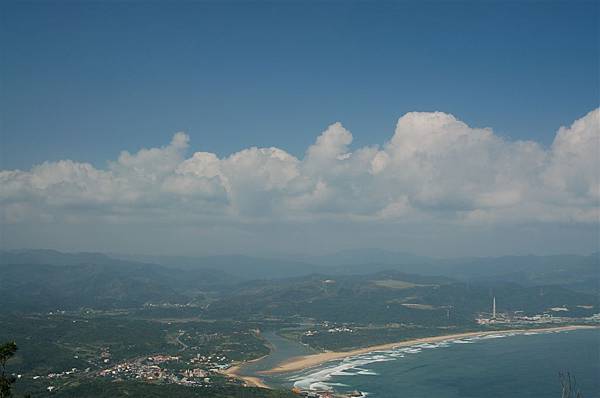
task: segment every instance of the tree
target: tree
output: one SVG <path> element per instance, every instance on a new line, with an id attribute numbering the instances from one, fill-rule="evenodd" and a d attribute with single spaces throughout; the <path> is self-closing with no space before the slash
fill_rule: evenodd
<path id="1" fill-rule="evenodd" d="M 0 345 L 0 398 L 7 398 L 12 396 L 11 388 L 16 379 L 14 376 L 6 374 L 6 364 L 9 359 L 14 356 L 17 350 L 17 346 L 15 342 L 8 342 Z"/>

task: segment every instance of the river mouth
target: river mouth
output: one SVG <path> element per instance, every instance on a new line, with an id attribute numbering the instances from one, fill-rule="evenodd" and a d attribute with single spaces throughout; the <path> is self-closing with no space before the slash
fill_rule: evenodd
<path id="1" fill-rule="evenodd" d="M 569 356 L 569 345 L 588 346 L 577 355 L 582 355 L 591 348 L 593 352 L 598 352 L 598 339 L 600 330 L 596 328 L 574 329 L 563 329 L 558 330 L 548 329 L 456 337 L 433 343 L 418 343 L 387 350 L 377 350 L 334 360 L 301 370 L 275 374 L 263 373 L 292 357 L 314 354 L 313 350 L 296 341 L 286 339 L 273 332 L 265 333 L 264 337 L 272 346 L 271 354 L 254 362 L 245 364 L 239 373 L 244 376 L 258 377 L 270 386 L 288 389 L 295 387 L 305 390 L 334 390 L 345 395 L 358 389 L 379 397 L 394 397 L 389 380 L 405 385 L 411 385 L 414 391 L 423 391 L 423 397 L 428 396 L 424 391 L 435 392 L 435 396 L 455 398 L 459 396 L 444 390 L 444 386 L 454 385 L 464 388 L 459 381 L 469 379 L 471 383 L 477 384 L 481 378 L 489 381 L 484 386 L 499 384 L 487 392 L 494 397 L 502 396 L 501 374 L 518 381 L 522 374 L 511 372 L 512 368 L 522 368 L 524 374 L 540 371 L 540 362 L 556 367 L 539 374 L 540 383 L 547 383 L 547 393 L 555 387 L 557 374 L 566 364 L 556 358 Z M 594 391 L 593 377 L 589 378 L 590 369 L 600 371 L 598 360 L 593 358 L 582 367 L 576 360 L 568 364 L 588 385 L 588 391 Z M 539 391 L 523 382 L 523 397 L 534 397 Z M 480 371 L 488 368 L 499 377 L 489 380 Z M 555 355 L 548 355 L 548 347 L 556 347 L 567 352 Z M 537 363 L 530 358 L 539 357 Z M 481 355 L 489 357 L 483 361 Z M 475 368 L 471 365 L 480 362 Z"/>
<path id="2" fill-rule="evenodd" d="M 314 354 L 318 352 L 299 342 L 282 337 L 275 331 L 269 331 L 261 334 L 261 337 L 267 341 L 271 350 L 268 355 L 258 360 L 245 363 L 240 366 L 236 373 L 241 376 L 257 377 L 263 380 L 267 384 L 274 387 L 293 388 L 293 382 L 289 378 L 287 374 L 275 375 L 266 375 L 262 373 L 289 359 L 294 357 Z"/>

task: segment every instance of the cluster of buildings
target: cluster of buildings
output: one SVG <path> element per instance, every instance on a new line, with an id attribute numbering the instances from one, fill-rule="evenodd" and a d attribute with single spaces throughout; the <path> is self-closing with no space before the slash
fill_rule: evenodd
<path id="1" fill-rule="evenodd" d="M 345 326 L 340 326 L 342 327 L 337 327 L 331 328 L 326 331 L 329 333 L 343 333 L 347 332 L 350 333 L 354 332 L 354 330 L 350 328 Z"/>
<path id="2" fill-rule="evenodd" d="M 149 303 L 149 302 L 144 304 L 144 308 L 150 308 L 148 309 L 155 308 L 182 308 L 197 307 L 201 307 L 203 306 L 197 304 L 191 303 L 179 304 L 181 303 L 168 303 L 170 302 L 162 303 Z"/>
<path id="3" fill-rule="evenodd" d="M 135 359 L 123 362 L 97 372 L 98 376 L 142 381 L 149 382 L 171 383 L 189 386 L 209 387 L 212 382 L 211 377 L 211 373 L 219 372 L 230 366 L 225 356 L 219 355 L 197 355 L 184 362 L 191 367 L 181 370 L 181 357 L 169 355 L 157 355 Z M 168 365 L 175 362 L 175 366 Z"/>
<path id="4" fill-rule="evenodd" d="M 220 370 L 225 368 L 229 365 L 225 364 L 229 361 L 227 359 L 224 355 L 218 356 L 220 355 L 206 355 L 208 356 L 198 354 L 189 360 L 189 364 L 201 364 L 208 365 L 212 366 L 213 370 Z"/>
<path id="5" fill-rule="evenodd" d="M 129 379 L 138 379 L 150 381 L 157 380 L 164 380 L 171 379 L 173 375 L 165 369 L 161 368 L 160 364 L 173 360 L 178 361 L 179 357 L 164 356 L 160 355 L 159 356 L 151 357 L 129 361 L 114 365 L 115 366 L 100 371 L 97 375 L 104 377 L 108 376 Z"/>
<path id="6" fill-rule="evenodd" d="M 201 378 L 203 379 L 207 377 L 209 373 L 205 370 L 200 368 L 195 368 L 193 369 L 189 369 L 182 371 L 182 375 L 187 378 Z"/>
<path id="7" fill-rule="evenodd" d="M 293 393 L 302 397 L 311 398 L 355 398 L 364 397 L 367 396 L 359 391 L 357 391 L 343 394 L 335 393 L 331 391 L 308 391 L 295 387 L 292 390 Z"/>
<path id="8" fill-rule="evenodd" d="M 341 326 L 337 327 L 332 327 L 326 330 L 327 333 L 352 333 L 355 331 L 351 328 L 346 326 Z M 318 330 L 307 330 L 303 335 L 308 337 L 317 335 L 322 332 Z"/>
<path id="9" fill-rule="evenodd" d="M 70 370 L 60 372 L 56 372 L 48 373 L 45 377 L 45 378 L 50 379 L 58 379 L 72 375 L 76 374 L 77 373 L 81 371 L 76 368 L 73 368 Z M 44 378 L 44 376 L 36 375 L 31 378 L 34 380 L 36 380 Z M 89 367 L 84 370 L 86 373 L 90 371 Z M 21 378 L 21 375 L 17 375 L 18 378 Z"/>
<path id="10" fill-rule="evenodd" d="M 594 324 L 600 322 L 600 314 L 595 314 L 591 316 L 574 318 L 573 317 L 561 316 L 561 313 L 568 313 L 570 309 L 566 306 L 554 307 L 549 308 L 546 312 L 530 316 L 525 315 L 523 311 L 503 312 L 501 313 L 496 311 L 496 300 L 493 296 L 492 305 L 492 313 L 482 313 L 476 318 L 476 322 L 481 325 L 496 325 L 501 324 L 515 326 L 524 326 L 540 324 L 560 324 L 577 322 L 580 323 L 589 323 Z M 595 307 L 586 305 L 579 305 L 578 308 L 590 310 Z"/>
<path id="11" fill-rule="evenodd" d="M 49 373 L 47 376 L 49 379 L 65 377 L 66 376 L 71 375 L 77 372 L 78 370 L 77 368 L 73 368 L 70 370 L 57 373 Z M 35 375 L 34 378 L 35 380 Z"/>
<path id="12" fill-rule="evenodd" d="M 159 382 L 172 383 L 191 386 L 208 386 L 212 383 L 209 375 L 209 371 L 201 368 L 195 368 L 187 369 L 177 372 L 169 369 L 163 365 L 169 362 L 179 362 L 181 357 L 166 355 L 156 355 L 150 357 L 124 362 L 107 369 L 101 370 L 98 375 L 104 377 L 112 377 L 124 379 L 130 379 L 141 380 L 151 382 Z"/>
<path id="13" fill-rule="evenodd" d="M 32 379 L 35 380 L 45 379 L 57 381 L 60 379 L 67 377 L 72 376 L 82 371 L 76 368 L 70 368 L 72 369 L 60 372 L 55 372 L 49 373 L 45 376 L 38 375 L 32 376 Z M 49 385 L 45 388 L 49 393 L 57 389 L 57 387 L 53 385 Z M 90 371 L 89 367 L 84 370 L 85 374 Z M 19 374 L 20 375 L 16 375 L 19 380 L 23 376 Z"/>

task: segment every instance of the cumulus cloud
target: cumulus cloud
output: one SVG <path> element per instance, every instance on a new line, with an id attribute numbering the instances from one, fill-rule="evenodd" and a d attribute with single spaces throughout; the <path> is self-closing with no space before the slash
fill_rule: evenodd
<path id="1" fill-rule="evenodd" d="M 391 140 L 379 146 L 352 148 L 353 135 L 338 122 L 323 131 L 300 159 L 279 148 L 249 148 L 222 158 L 207 152 L 189 153 L 189 137 L 183 133 L 176 133 L 169 144 L 160 148 L 141 149 L 136 153 L 123 152 L 103 170 L 89 164 L 70 161 L 47 162 L 25 170 L 0 170 L 0 189 L 1 221 L 5 223 L 96 220 L 126 222 L 150 217 L 168 222 L 192 222 L 205 219 L 226 223 L 251 223 L 278 220 L 294 221 L 343 220 L 355 222 L 396 223 L 404 221 L 456 223 L 462 224 L 538 222 L 598 223 L 600 213 L 600 109 L 595 109 L 568 127 L 560 127 L 550 149 L 530 141 L 509 141 L 497 136 L 490 128 L 473 128 L 449 114 L 413 112 L 400 117 Z"/>

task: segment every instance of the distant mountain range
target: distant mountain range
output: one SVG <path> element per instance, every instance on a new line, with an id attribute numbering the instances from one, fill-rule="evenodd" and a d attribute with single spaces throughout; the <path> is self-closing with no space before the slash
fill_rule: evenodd
<path id="1" fill-rule="evenodd" d="M 532 287 L 502 281 L 471 283 L 458 281 L 447 277 L 414 275 L 395 271 L 386 271 L 360 275 L 314 275 L 280 280 L 274 283 L 268 281 L 240 284 L 236 290 L 209 306 L 206 312 L 207 316 L 216 318 L 271 317 L 287 317 L 295 315 L 321 320 L 363 323 L 412 322 L 422 325 L 443 325 L 447 322 L 454 323 L 468 323 L 473 321 L 473 315 L 477 312 L 491 312 L 492 297 L 496 296 L 500 311 L 524 311 L 530 314 L 545 312 L 548 308 L 565 306 L 569 307 L 569 314 L 592 313 L 599 308 L 598 296 L 570 290 L 561 286 L 553 285 Z M 593 306 L 594 308 L 583 310 L 576 306 Z"/>
<path id="2" fill-rule="evenodd" d="M 328 267 L 345 266 L 357 266 L 373 264 L 384 265 L 430 264 L 437 260 L 431 257 L 420 256 L 405 252 L 399 252 L 373 248 L 366 248 L 364 249 L 352 249 L 344 250 L 329 254 L 314 256 L 306 256 L 298 255 L 298 260 L 309 263 Z"/>
<path id="3" fill-rule="evenodd" d="M 52 265 L 76 265 L 87 264 L 104 265 L 109 264 L 114 265 L 118 263 L 119 259 L 110 257 L 101 253 L 89 253 L 85 252 L 75 253 L 66 253 L 54 250 L 44 249 L 25 249 L 23 250 L 12 250 L 0 251 L 0 264 L 4 265 L 9 264 L 27 264 L 31 265 L 35 264 Z"/>
<path id="4" fill-rule="evenodd" d="M 180 256 L 159 256 L 137 255 L 112 255 L 116 258 L 132 261 L 138 261 L 157 264 L 169 267 L 184 269 L 204 268 L 217 269 L 243 279 L 265 279 L 291 277 L 323 272 L 326 268 L 313 264 L 295 260 L 254 257 L 239 255 L 203 256 L 196 257 Z"/>
<path id="5" fill-rule="evenodd" d="M 0 251 L 0 295 L 5 310 L 28 311 L 59 309 L 67 310 L 88 307 L 104 309 L 138 307 L 148 302 L 157 303 L 185 303 L 206 292 L 217 292 L 227 286 L 239 282 L 243 279 L 216 269 L 200 268 L 177 270 L 159 265 L 115 259 L 105 255 L 96 253 L 65 253 L 49 250 Z"/>
<path id="6" fill-rule="evenodd" d="M 600 292 L 600 255 L 515 256 L 454 259 L 436 259 L 373 249 L 361 251 L 346 251 L 326 256 L 316 256 L 290 260 L 259 258 L 244 256 L 217 256 L 195 257 L 171 256 L 120 256 L 97 253 L 64 253 L 52 250 L 34 250 L 0 251 L 0 296 L 5 304 L 25 311 L 40 308 L 76 308 L 87 306 L 106 308 L 136 306 L 149 302 L 188 302 L 198 294 L 227 292 L 232 289 L 245 289 L 249 286 L 274 285 L 268 280 L 307 277 L 322 279 L 354 275 L 370 275 L 383 272 L 389 272 L 447 278 L 457 282 L 467 282 L 481 286 L 500 283 L 517 284 L 524 287 L 553 286 L 597 296 Z"/>
<path id="7" fill-rule="evenodd" d="M 367 273 L 388 270 L 395 270 L 414 274 L 446 276 L 465 281 L 500 281 L 517 283 L 528 286 L 545 285 L 561 285 L 571 289 L 589 293 L 600 293 L 600 253 L 596 252 L 589 255 L 553 255 L 539 256 L 533 255 L 489 257 L 471 257 L 443 259 L 411 255 L 406 253 L 398 253 L 369 249 L 342 252 L 338 255 L 333 255 L 317 258 L 317 262 L 321 263 L 330 259 L 336 272 L 342 274 Z"/>
<path id="8" fill-rule="evenodd" d="M 146 264 L 152 264 L 181 269 L 205 269 L 216 270 L 230 275 L 236 279 L 262 279 L 283 278 L 313 274 L 357 274 L 393 270 L 415 274 L 447 276 L 463 280 L 501 280 L 531 285 L 542 284 L 568 284 L 573 287 L 587 290 L 598 288 L 597 284 L 589 282 L 600 281 L 600 252 L 587 255 L 573 255 L 477 257 L 442 259 L 376 249 L 358 249 L 338 252 L 334 254 L 318 256 L 296 256 L 290 259 L 278 258 L 266 258 L 238 255 L 204 256 L 193 257 L 185 256 L 162 256 L 105 254 L 99 253 L 66 253 L 53 250 L 26 250 L 0 251 L 0 264 L 15 264 L 74 265 L 95 265 L 126 266 Z"/>

